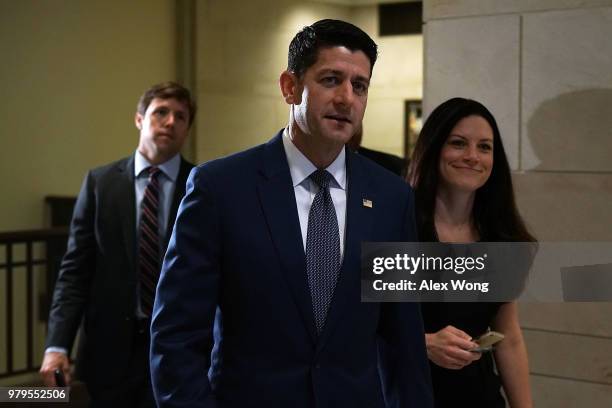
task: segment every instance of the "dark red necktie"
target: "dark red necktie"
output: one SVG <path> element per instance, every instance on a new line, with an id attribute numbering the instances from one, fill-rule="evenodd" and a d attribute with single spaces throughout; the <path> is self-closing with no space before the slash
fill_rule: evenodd
<path id="1" fill-rule="evenodd" d="M 147 317 L 151 316 L 157 283 L 160 271 L 160 252 L 158 220 L 159 196 L 159 186 L 158 177 L 160 170 L 156 167 L 149 167 L 147 170 L 149 174 L 148 184 L 145 190 L 141 205 L 141 211 L 139 227 L 139 259 L 140 281 L 140 288 L 141 310 Z"/>

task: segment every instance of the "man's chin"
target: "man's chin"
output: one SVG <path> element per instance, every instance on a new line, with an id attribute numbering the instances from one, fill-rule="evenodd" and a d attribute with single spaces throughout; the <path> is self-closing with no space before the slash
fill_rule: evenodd
<path id="1" fill-rule="evenodd" d="M 175 155 L 179 151 L 174 144 L 156 144 L 156 146 L 158 154 L 163 155 L 166 157 L 170 157 Z"/>
<path id="2" fill-rule="evenodd" d="M 175 144 L 171 139 L 167 138 L 160 138 L 155 141 L 155 144 L 158 150 L 168 150 L 173 149 Z"/>
<path id="3" fill-rule="evenodd" d="M 326 132 L 325 139 L 335 144 L 343 145 L 349 142 L 353 135 L 352 127 L 348 126 L 344 129 L 333 129 Z"/>

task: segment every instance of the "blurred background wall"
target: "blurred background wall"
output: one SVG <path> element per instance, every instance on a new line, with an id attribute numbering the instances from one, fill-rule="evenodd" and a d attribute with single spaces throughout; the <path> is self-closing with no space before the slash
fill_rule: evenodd
<path id="1" fill-rule="evenodd" d="M 176 77 L 175 29 L 175 2 L 171 0 L 145 0 L 127 2 L 95 0 L 41 0 L 9 1 L 1 0 L 0 5 L 0 46 L 2 58 L 0 73 L 3 82 L 0 109 L 0 175 L 0 189 L 3 198 L 0 202 L 0 231 L 43 227 L 44 221 L 43 196 L 48 195 L 76 195 L 87 169 L 128 155 L 135 149 L 138 137 L 133 118 L 138 97 L 152 83 Z"/>
<path id="2" fill-rule="evenodd" d="M 197 156 L 200 161 L 225 155 L 269 140 L 288 121 L 288 107 L 280 96 L 278 81 L 281 71 L 287 67 L 287 47 L 292 38 L 301 27 L 323 18 L 337 18 L 353 22 L 368 32 L 379 45 L 380 57 L 375 66 L 364 124 L 364 146 L 403 156 L 404 100 L 422 98 L 422 35 L 378 36 L 377 4 L 372 1 L 334 1 L 262 0 L 247 2 L 236 0 L 208 0 L 197 2 L 197 42 L 196 61 L 197 95 L 202 108 L 198 119 Z"/>

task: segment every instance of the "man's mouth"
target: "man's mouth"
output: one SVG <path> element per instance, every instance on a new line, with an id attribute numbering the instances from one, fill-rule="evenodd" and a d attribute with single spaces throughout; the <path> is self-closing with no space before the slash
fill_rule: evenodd
<path id="1" fill-rule="evenodd" d="M 334 120 L 338 122 L 352 123 L 351 122 L 351 121 L 347 116 L 341 115 L 333 114 L 331 115 L 326 115 L 325 118 L 328 119 Z"/>

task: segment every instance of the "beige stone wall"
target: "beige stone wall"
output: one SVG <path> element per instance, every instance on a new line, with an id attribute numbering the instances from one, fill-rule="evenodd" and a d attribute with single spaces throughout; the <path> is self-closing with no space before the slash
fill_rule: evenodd
<path id="1" fill-rule="evenodd" d="M 175 77 L 174 0 L 144 0 L 125 2 L 94 0 L 84 2 L 79 0 L 26 0 L 22 1 L 3 1 L 0 5 L 0 47 L 2 54 L 0 73 L 3 82 L 0 109 L 0 142 L 0 180 L 0 231 L 43 227 L 44 195 L 76 195 L 87 169 L 130 154 L 135 148 L 139 136 L 132 122 L 136 103 L 141 92 L 152 84 Z"/>
<path id="2" fill-rule="evenodd" d="M 201 108 L 197 133 L 197 161 L 205 161 L 232 153 L 266 141 L 278 130 L 287 125 L 288 107 L 282 100 L 278 84 L 279 75 L 286 66 L 288 44 L 297 31 L 302 27 L 322 18 L 338 18 L 353 22 L 368 32 L 380 46 L 380 56 L 375 69 L 364 124 L 364 146 L 401 155 L 403 151 L 403 119 L 404 99 L 421 99 L 422 90 L 422 36 L 377 37 L 376 6 L 333 5 L 312 1 L 284 0 L 256 0 L 249 2 L 237 0 L 203 0 L 197 2 L 197 41 L 196 64 L 197 92 Z"/>
<path id="3" fill-rule="evenodd" d="M 424 4 L 425 26 L 425 113 L 452 96 L 472 97 L 485 103 L 497 118 L 514 172 L 515 189 L 521 211 L 539 239 L 543 241 L 612 241 L 612 235 L 612 107 L 612 32 L 612 1 L 545 0 L 527 1 L 426 0 Z M 612 304 L 570 304 L 529 304 L 521 306 L 521 318 L 530 355 L 531 377 L 536 407 L 609 407 L 612 400 Z"/>

